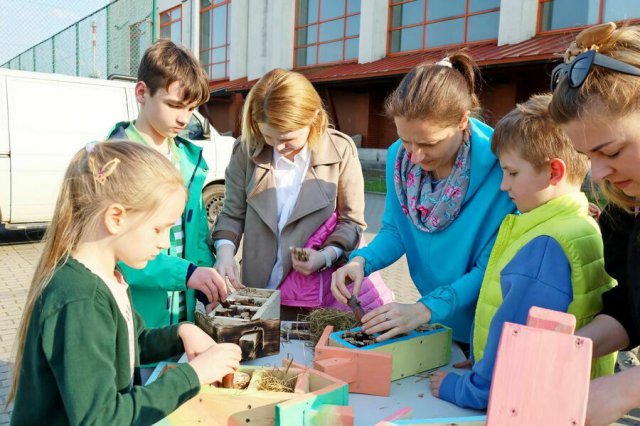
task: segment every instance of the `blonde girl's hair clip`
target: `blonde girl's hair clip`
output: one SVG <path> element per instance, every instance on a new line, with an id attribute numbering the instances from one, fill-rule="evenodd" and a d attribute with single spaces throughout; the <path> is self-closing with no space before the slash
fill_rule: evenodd
<path id="1" fill-rule="evenodd" d="M 449 58 L 450 57 L 445 57 L 439 61 L 434 64 L 436 65 L 443 66 L 449 68 L 453 68 L 452 64 Z"/>
<path id="2" fill-rule="evenodd" d="M 120 159 L 114 158 L 102 166 L 98 171 L 94 171 L 94 180 L 101 185 L 105 185 L 104 184 L 108 176 L 109 176 L 113 173 L 117 166 L 120 162 Z"/>
<path id="3" fill-rule="evenodd" d="M 575 39 L 566 50 L 564 56 L 564 62 L 568 64 L 574 60 L 579 55 L 589 50 L 593 50 L 597 52 L 603 44 L 605 44 L 611 37 L 617 26 L 613 21 L 601 24 L 592 26 L 583 30 L 577 35 Z"/>

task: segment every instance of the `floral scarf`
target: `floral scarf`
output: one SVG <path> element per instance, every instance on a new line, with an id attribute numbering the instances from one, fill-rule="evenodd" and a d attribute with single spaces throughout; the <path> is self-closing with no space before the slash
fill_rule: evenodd
<path id="1" fill-rule="evenodd" d="M 471 154 L 470 137 L 460 147 L 450 174 L 442 185 L 431 185 L 434 181 L 431 173 L 423 171 L 420 165 L 411 163 L 411 155 L 402 145 L 398 151 L 394 169 L 394 181 L 396 193 L 404 213 L 418 229 L 427 232 L 439 232 L 446 228 L 458 215 L 469 185 L 470 173 Z"/>

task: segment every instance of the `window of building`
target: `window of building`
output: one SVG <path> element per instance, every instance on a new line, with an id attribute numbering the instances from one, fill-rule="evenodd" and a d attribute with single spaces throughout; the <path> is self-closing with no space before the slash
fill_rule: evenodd
<path id="1" fill-rule="evenodd" d="M 359 43 L 360 21 L 361 0 L 297 0 L 295 35 L 295 67 L 301 67 L 354 60 L 358 59 Z"/>
<path id="2" fill-rule="evenodd" d="M 443 46 L 483 41 L 494 40 L 498 38 L 500 0 L 390 0 L 389 20 L 389 53 L 412 51 Z"/>
<path id="3" fill-rule="evenodd" d="M 640 1 L 636 0 L 581 0 L 581 7 L 576 7 L 576 0 L 540 0 L 538 20 L 538 31 L 543 32 L 571 28 L 576 28 L 611 21 L 623 21 L 629 19 L 640 18 Z"/>
<path id="4" fill-rule="evenodd" d="M 228 78 L 229 55 L 229 19 L 231 7 L 231 0 L 200 0 L 200 61 L 211 80 L 220 80 Z"/>
<path id="5" fill-rule="evenodd" d="M 179 5 L 175 7 L 160 13 L 160 38 L 170 39 L 176 44 L 180 45 L 182 41 L 182 27 L 181 23 L 182 17 L 182 6 Z"/>

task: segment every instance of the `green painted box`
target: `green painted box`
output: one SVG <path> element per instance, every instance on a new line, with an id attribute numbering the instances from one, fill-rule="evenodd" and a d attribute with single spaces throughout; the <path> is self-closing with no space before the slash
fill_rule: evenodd
<path id="1" fill-rule="evenodd" d="M 329 339 L 329 346 L 359 350 L 392 354 L 392 367 L 391 380 L 397 380 L 446 365 L 450 362 L 452 339 L 452 330 L 440 324 L 426 324 L 409 333 L 382 342 L 359 347 L 352 344 L 343 338 L 345 331 L 358 332 L 361 328 L 333 332 Z"/>

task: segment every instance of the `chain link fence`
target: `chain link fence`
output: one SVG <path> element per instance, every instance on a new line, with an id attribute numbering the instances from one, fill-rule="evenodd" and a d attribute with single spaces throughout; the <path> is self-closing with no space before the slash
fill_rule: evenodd
<path id="1" fill-rule="evenodd" d="M 97 78 L 105 78 L 113 74 L 136 76 L 139 63 L 145 50 L 152 42 L 154 37 L 155 17 L 153 12 L 154 0 L 116 0 L 36 45 L 26 50 L 0 66 L 4 68 L 50 73 L 54 73 Z"/>

